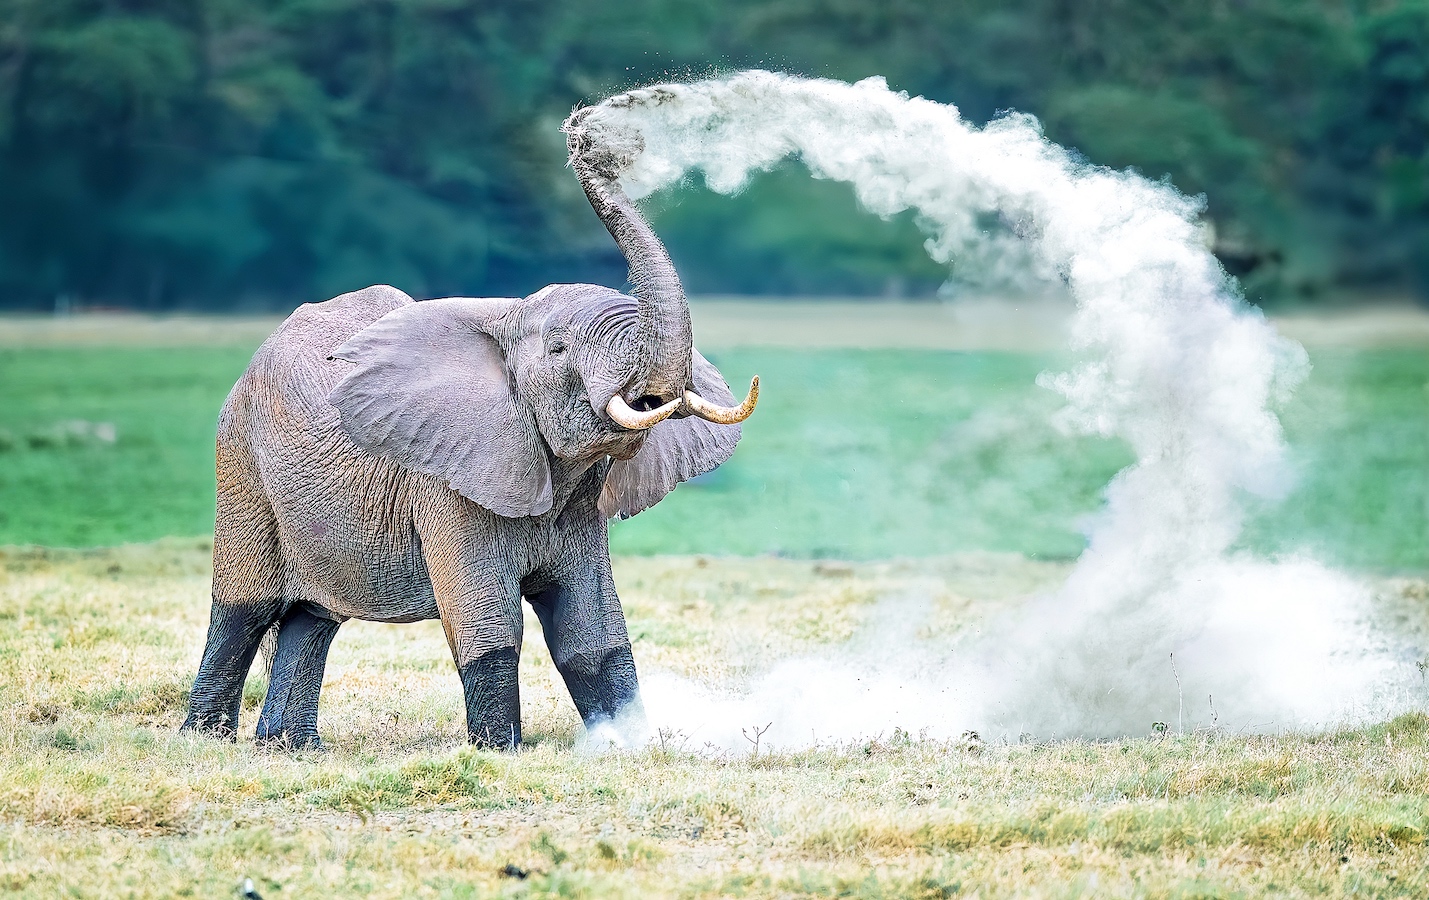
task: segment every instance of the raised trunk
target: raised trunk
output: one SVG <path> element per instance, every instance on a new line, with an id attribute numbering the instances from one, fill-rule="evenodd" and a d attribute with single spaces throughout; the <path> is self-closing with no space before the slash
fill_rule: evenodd
<path id="1" fill-rule="evenodd" d="M 648 395 L 665 401 L 680 398 L 691 383 L 692 330 L 689 308 L 677 273 L 664 246 L 616 180 L 639 148 L 624 153 L 598 129 L 589 126 L 589 108 L 576 111 L 565 124 L 571 164 L 594 210 L 621 249 L 629 266 L 629 277 L 639 302 L 641 361 L 628 388 L 631 402 Z"/>

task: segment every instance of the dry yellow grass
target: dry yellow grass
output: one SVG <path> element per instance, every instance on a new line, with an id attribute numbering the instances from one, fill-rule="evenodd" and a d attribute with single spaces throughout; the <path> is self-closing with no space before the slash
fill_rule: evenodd
<path id="1" fill-rule="evenodd" d="M 1429 886 L 1429 718 L 1415 715 L 1365 729 L 1316 736 L 1242 737 L 1208 733 L 1161 739 L 992 746 L 915 740 L 897 733 L 851 745 L 788 753 L 700 755 L 659 747 L 592 758 L 573 749 L 579 722 L 530 623 L 522 676 L 529 747 L 518 754 L 478 753 L 463 747 L 459 686 L 437 626 L 350 623 L 335 642 L 320 723 L 330 751 L 292 755 L 257 751 L 248 737 L 261 691 L 250 683 L 243 740 L 231 745 L 177 733 L 207 616 L 207 545 L 173 540 L 105 551 L 0 550 L 0 890 L 35 896 L 230 896 L 246 877 L 264 897 L 349 896 L 851 896 L 1426 896 Z M 932 628 L 947 628 L 1060 578 L 1059 566 L 984 555 L 932 561 L 854 565 L 791 561 L 681 558 L 620 560 L 617 569 L 642 667 L 668 669 L 715 682 L 738 682 L 743 660 L 783 656 L 848 638 L 888 594 L 914 588 L 937 601 Z M 1405 578 L 1385 586 L 1408 605 L 1423 604 L 1425 582 Z"/>

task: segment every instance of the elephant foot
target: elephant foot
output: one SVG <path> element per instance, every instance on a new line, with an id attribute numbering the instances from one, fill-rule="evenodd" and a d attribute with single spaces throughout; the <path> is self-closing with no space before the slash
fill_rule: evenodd
<path id="1" fill-rule="evenodd" d="M 618 726 L 625 723 L 635 724 L 635 720 L 643 721 L 643 708 L 640 703 L 638 681 L 631 648 L 627 645 L 611 650 L 599 659 L 577 656 L 567 661 L 560 671 L 589 733 L 603 726 L 613 722 Z"/>
<path id="2" fill-rule="evenodd" d="M 190 711 L 180 728 L 180 732 L 191 732 L 210 738 L 232 742 L 236 741 L 236 727 L 227 715 L 207 716 Z"/>
<path id="3" fill-rule="evenodd" d="M 255 732 L 255 743 L 264 749 L 284 750 L 299 750 L 322 749 L 322 743 L 317 730 L 316 704 L 284 705 L 281 693 L 279 698 L 270 698 L 260 716 Z"/>
<path id="4" fill-rule="evenodd" d="M 315 728 L 284 728 L 280 727 L 272 729 L 266 727 L 261 721 L 255 736 L 255 744 L 264 750 L 281 751 L 322 751 L 326 749 Z"/>
<path id="5" fill-rule="evenodd" d="M 518 750 L 522 741 L 521 732 L 519 724 L 509 724 L 504 729 L 485 726 L 479 731 L 474 731 L 469 728 L 468 735 L 469 744 L 477 749 L 514 752 Z"/>
<path id="6" fill-rule="evenodd" d="M 469 743 L 483 749 L 516 750 L 521 742 L 518 666 L 519 659 L 515 648 L 503 648 L 483 655 L 459 668 L 466 701 Z"/>

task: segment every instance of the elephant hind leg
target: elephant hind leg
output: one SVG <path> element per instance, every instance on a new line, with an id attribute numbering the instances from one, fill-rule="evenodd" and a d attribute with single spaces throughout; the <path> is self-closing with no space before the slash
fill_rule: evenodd
<path id="1" fill-rule="evenodd" d="M 275 520 L 248 455 L 235 452 L 221 441 L 218 459 L 219 485 L 215 531 L 211 619 L 202 660 L 190 695 L 190 711 L 181 729 L 199 731 L 230 739 L 235 736 L 245 680 L 264 635 L 284 610 L 285 569 Z"/>
<path id="2" fill-rule="evenodd" d="M 316 615 L 301 605 L 296 605 L 283 616 L 279 626 L 271 667 L 267 697 L 257 726 L 256 738 L 259 743 L 294 749 L 314 749 L 322 747 L 316 728 L 319 698 L 328 651 L 340 625 L 336 620 Z"/>
<path id="3" fill-rule="evenodd" d="M 263 635 L 277 614 L 281 600 L 260 604 L 230 604 L 214 599 L 206 647 L 190 696 L 189 714 L 180 729 L 209 733 L 216 737 L 232 739 L 236 734 L 244 682 Z"/>

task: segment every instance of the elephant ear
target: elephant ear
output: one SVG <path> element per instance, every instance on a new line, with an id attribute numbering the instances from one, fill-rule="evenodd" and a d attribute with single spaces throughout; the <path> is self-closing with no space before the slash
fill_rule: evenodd
<path id="1" fill-rule="evenodd" d="M 731 456 L 741 435 L 741 426 L 715 424 L 694 416 L 678 419 L 668 419 L 650 429 L 639 452 L 630 459 L 614 462 L 608 472 L 599 502 L 600 511 L 608 517 L 628 518 L 656 504 L 679 483 L 713 470 Z M 696 351 L 692 351 L 692 379 L 697 392 L 711 402 L 725 406 L 738 405 L 719 371 Z"/>
<path id="2" fill-rule="evenodd" d="M 515 394 L 502 350 L 486 329 L 487 323 L 514 302 L 454 298 L 408 303 L 386 314 L 333 351 L 333 357 L 357 364 L 334 388 L 327 399 L 337 408 L 344 431 L 360 447 L 389 458 L 408 468 L 444 479 L 455 491 L 493 512 L 506 517 L 535 516 L 549 511 L 553 503 L 550 466 L 531 411 Z"/>

